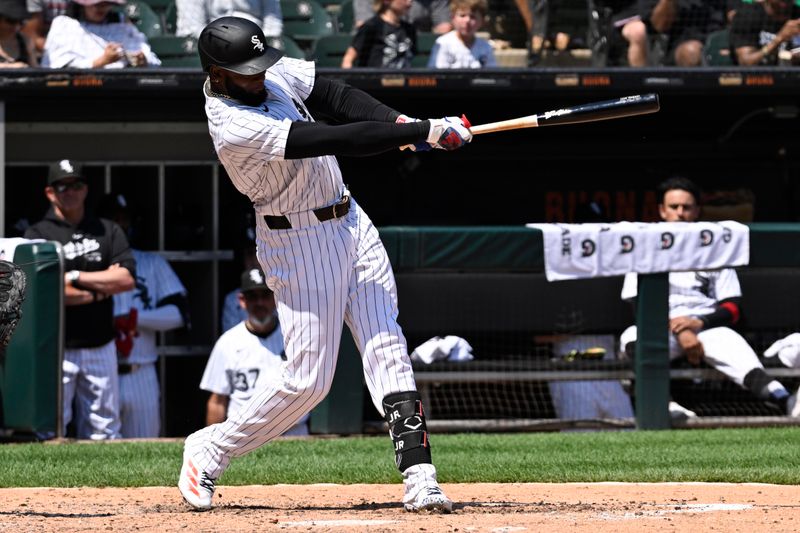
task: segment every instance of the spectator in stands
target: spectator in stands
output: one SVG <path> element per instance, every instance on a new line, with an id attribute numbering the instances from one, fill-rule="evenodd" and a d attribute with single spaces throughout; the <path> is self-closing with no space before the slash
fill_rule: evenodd
<path id="1" fill-rule="evenodd" d="M 241 278 L 239 304 L 246 313 L 246 318 L 221 336 L 216 343 L 210 356 L 199 387 L 211 393 L 207 403 L 206 424 L 210 425 L 244 414 L 243 408 L 252 397 L 282 379 L 283 363 L 286 359 L 281 330 L 279 325 L 273 293 L 267 286 L 264 275 L 259 267 L 243 271 Z M 308 416 L 308 413 L 283 435 L 308 435 Z"/>
<path id="2" fill-rule="evenodd" d="M 37 58 L 40 56 L 44 49 L 46 38 L 53 20 L 58 16 L 65 14 L 68 2 L 68 0 L 27 0 L 27 11 L 31 14 L 23 27 L 23 32 L 33 41 L 37 54 Z"/>
<path id="3" fill-rule="evenodd" d="M 62 367 L 63 401 L 63 423 L 66 427 L 74 419 L 77 437 L 82 439 L 102 440 L 120 438 L 119 395 L 112 295 L 134 289 L 135 262 L 124 233 L 116 223 L 93 216 L 86 211 L 85 204 L 88 188 L 81 166 L 67 159 L 51 164 L 44 192 L 51 206 L 44 219 L 25 230 L 25 238 L 56 241 L 62 244 L 64 263 L 63 301 L 65 306 L 64 354 Z"/>
<path id="4" fill-rule="evenodd" d="M 210 22 L 224 16 L 235 16 L 248 19 L 259 25 L 267 38 L 276 38 L 281 36 L 283 29 L 283 19 L 279 0 L 175 0 L 177 13 L 176 32 L 177 36 L 191 36 L 198 38 L 204 27 Z"/>
<path id="5" fill-rule="evenodd" d="M 450 6 L 452 17 L 453 30 L 437 38 L 431 52 L 428 66 L 436 68 L 472 68 L 495 67 L 496 63 L 492 47 L 486 40 L 476 36 L 476 32 L 482 27 L 488 12 L 488 4 L 486 0 L 452 0 Z"/>
<path id="6" fill-rule="evenodd" d="M 359 27 L 350 47 L 346 50 L 342 60 L 341 68 L 368 67 L 398 69 L 403 69 L 411 66 L 411 61 L 417 50 L 416 45 L 417 37 L 415 27 L 410 23 L 403 20 L 404 15 L 408 12 L 413 0 L 373 0 L 373 4 L 376 14 Z"/>
<path id="7" fill-rule="evenodd" d="M 669 272 L 669 297 L 670 359 L 685 356 L 690 364 L 697 365 L 704 361 L 724 374 L 735 383 L 751 392 L 759 398 L 774 405 L 790 416 L 800 416 L 800 406 L 797 401 L 797 393 L 791 395 L 781 383 L 768 376 L 759 358 L 741 335 L 733 329 L 742 318 L 741 291 L 735 269 L 727 268 L 714 271 Z M 698 220 L 701 212 L 699 187 L 684 177 L 673 177 L 662 183 L 658 190 L 660 217 L 667 222 L 693 222 Z M 622 299 L 634 301 L 637 295 L 637 274 L 631 273 L 625 276 L 622 292 Z M 621 348 L 630 354 L 630 343 L 636 341 L 636 326 L 631 326 L 621 335 Z"/>
<path id="8" fill-rule="evenodd" d="M 612 40 L 624 42 L 627 48 L 625 54 L 627 65 L 631 67 L 644 67 L 648 65 L 648 35 L 646 26 L 642 19 L 639 9 L 639 1 L 621 0 L 607 0 L 602 3 L 611 7 L 611 24 L 613 29 Z"/>
<path id="9" fill-rule="evenodd" d="M 683 67 L 701 66 L 703 58 L 703 47 L 708 34 L 726 27 L 726 0 L 643 0 L 645 22 L 654 33 L 665 36 L 667 42 L 663 63 L 669 65 L 675 65 Z"/>
<path id="10" fill-rule="evenodd" d="M 0 68 L 25 68 L 38 66 L 37 55 L 32 41 L 21 32 L 22 22 L 28 16 L 23 0 L 0 0 Z"/>
<path id="11" fill-rule="evenodd" d="M 126 20 L 122 14 L 112 9 L 114 5 L 124 5 L 124 0 L 72 0 L 68 6 L 66 14 L 55 18 L 47 37 L 41 66 L 52 68 L 113 68 L 158 66 L 162 63 L 151 50 L 146 38 L 131 22 Z"/>
<path id="12" fill-rule="evenodd" d="M 602 0 L 595 3 L 596 8 L 610 18 L 611 32 L 607 37 L 611 48 L 616 49 L 624 45 L 625 62 L 631 67 L 643 67 L 647 65 L 648 59 L 647 51 L 648 47 L 646 26 L 641 17 L 638 0 Z M 535 66 L 544 48 L 563 51 L 573 47 L 590 46 L 577 39 L 573 39 L 574 35 L 585 33 L 585 27 L 567 23 L 559 17 L 559 2 L 547 0 L 529 0 L 529 11 L 532 19 L 529 30 L 530 34 L 530 46 L 531 64 Z M 611 54 L 612 64 L 621 62 L 615 54 Z M 586 22 L 588 25 L 588 13 Z"/>
<path id="13" fill-rule="evenodd" d="M 222 314 L 221 319 L 221 331 L 224 333 L 247 318 L 246 309 L 240 305 L 240 298 L 241 292 L 238 286 L 235 289 L 227 293 L 223 300 Z M 244 271 L 249 271 L 259 266 L 256 254 L 255 232 L 255 228 L 248 228 L 241 251 L 242 263 Z"/>
<path id="14" fill-rule="evenodd" d="M 800 58 L 800 8 L 791 0 L 765 0 L 759 3 L 745 4 L 739 8 L 731 26 L 730 44 L 737 63 L 744 66 L 761 65 L 778 65 L 780 56 L 787 56 L 783 63 L 797 63 Z"/>
<path id="15" fill-rule="evenodd" d="M 410 9 L 402 17 L 406 22 L 410 22 L 418 32 L 442 34 L 449 32 L 453 29 L 450 19 L 450 12 L 448 0 L 414 0 Z M 375 15 L 374 0 L 353 0 L 354 18 L 354 27 L 358 28 Z"/>

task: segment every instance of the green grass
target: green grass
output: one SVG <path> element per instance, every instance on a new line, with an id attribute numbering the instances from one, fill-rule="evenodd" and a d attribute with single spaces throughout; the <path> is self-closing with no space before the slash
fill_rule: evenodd
<path id="1" fill-rule="evenodd" d="M 647 431 L 582 433 L 481 434 L 433 435 L 433 456 L 442 482 L 586 482 L 609 481 L 646 482 L 683 481 L 726 482 L 759 482 L 781 484 L 800 484 L 800 428 L 752 428 L 653 432 Z M 20 444 L 0 446 L 0 487 L 141 486 L 166 486 L 174 484 L 179 473 L 182 449 L 181 442 L 122 442 L 112 443 Z M 383 436 L 276 441 L 246 456 L 234 460 L 220 482 L 224 485 L 332 483 L 396 483 L 400 477 L 394 466 L 390 440 Z"/>

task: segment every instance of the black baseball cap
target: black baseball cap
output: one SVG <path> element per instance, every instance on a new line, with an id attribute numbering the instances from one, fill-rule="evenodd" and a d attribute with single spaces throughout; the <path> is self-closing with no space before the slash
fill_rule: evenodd
<path id="1" fill-rule="evenodd" d="M 68 159 L 64 159 L 56 163 L 50 164 L 48 176 L 47 184 L 50 185 L 67 178 L 76 178 L 85 181 L 83 174 L 83 168 L 81 164 L 72 161 Z"/>
<path id="2" fill-rule="evenodd" d="M 9 19 L 17 21 L 21 21 L 29 18 L 29 13 L 26 8 L 26 4 L 24 0 L 0 0 L 0 16 Z"/>
<path id="3" fill-rule="evenodd" d="M 260 27 L 250 20 L 239 17 L 226 16 L 212 21 L 202 31 L 198 40 L 198 50 L 203 70 L 208 72 L 211 65 L 215 65 L 226 70 L 245 75 L 253 75 L 265 71 L 282 57 L 282 52 L 268 45 L 265 37 Z"/>
<path id="4" fill-rule="evenodd" d="M 244 292 L 256 290 L 265 290 L 272 292 L 267 286 L 265 277 L 262 271 L 257 268 L 244 271 L 241 277 L 241 282 L 240 291 Z"/>

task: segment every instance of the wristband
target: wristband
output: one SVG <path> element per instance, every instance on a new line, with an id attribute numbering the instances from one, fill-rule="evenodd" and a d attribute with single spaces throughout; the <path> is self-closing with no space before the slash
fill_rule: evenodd
<path id="1" fill-rule="evenodd" d="M 76 287 L 76 283 L 79 279 L 80 275 L 80 271 L 76 270 L 72 270 L 68 272 L 67 272 L 66 276 L 67 280 L 71 286 Z"/>

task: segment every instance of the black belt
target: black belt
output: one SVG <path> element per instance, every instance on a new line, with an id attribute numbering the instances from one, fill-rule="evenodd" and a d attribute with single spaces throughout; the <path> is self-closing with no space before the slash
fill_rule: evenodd
<path id="1" fill-rule="evenodd" d="M 118 363 L 118 375 L 125 375 L 134 372 L 143 366 L 142 364 Z"/>
<path id="2" fill-rule="evenodd" d="M 343 217 L 349 212 L 351 203 L 350 197 L 346 195 L 341 201 L 330 206 L 313 210 L 313 213 L 320 222 L 324 222 L 331 219 Z M 287 217 L 281 216 L 263 215 L 264 221 L 270 230 L 291 229 L 291 224 Z"/>

